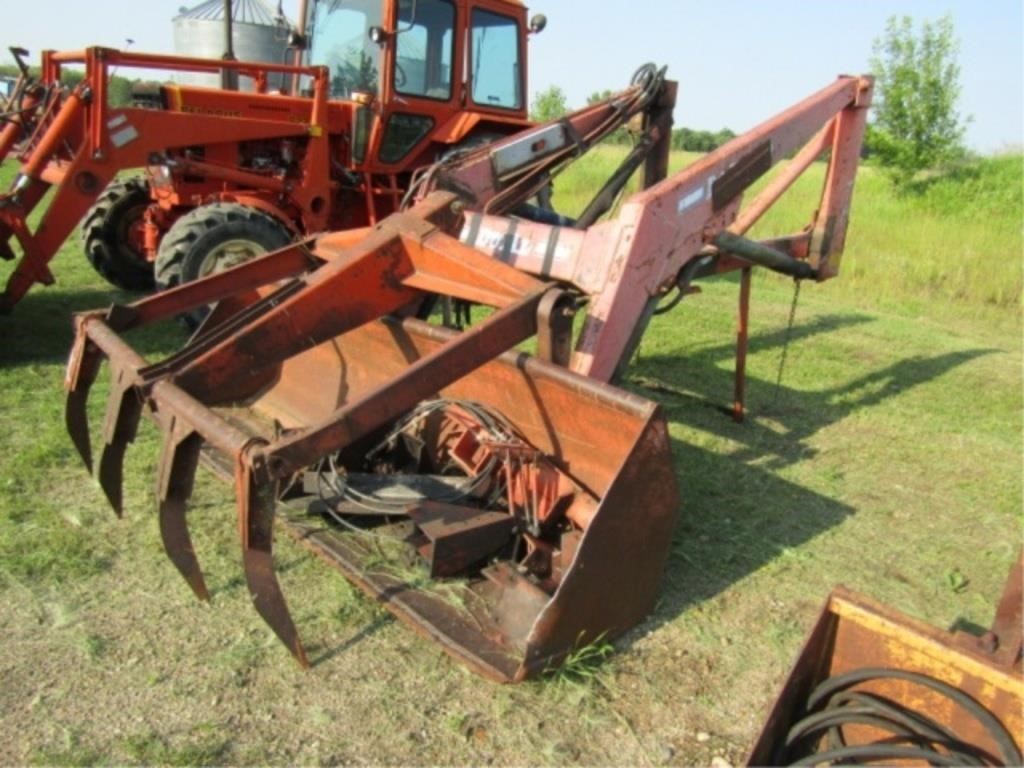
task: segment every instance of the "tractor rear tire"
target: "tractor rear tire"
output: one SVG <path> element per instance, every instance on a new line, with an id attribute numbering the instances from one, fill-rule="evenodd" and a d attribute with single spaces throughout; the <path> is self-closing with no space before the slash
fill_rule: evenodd
<path id="1" fill-rule="evenodd" d="M 146 181 L 141 176 L 112 182 L 89 211 L 83 221 L 81 232 L 83 250 L 92 266 L 103 278 L 116 287 L 131 291 L 147 291 L 154 287 L 154 265 L 146 259 L 141 240 L 141 229 L 146 209 L 152 202 Z"/>
<path id="2" fill-rule="evenodd" d="M 282 223 L 268 213 L 255 208 L 235 203 L 213 203 L 195 209 L 179 218 L 162 238 L 155 266 L 155 279 L 158 290 L 165 290 L 213 274 L 261 255 L 287 246 L 292 240 L 292 234 Z M 210 310 L 204 307 L 181 316 L 188 327 L 195 328 Z"/>

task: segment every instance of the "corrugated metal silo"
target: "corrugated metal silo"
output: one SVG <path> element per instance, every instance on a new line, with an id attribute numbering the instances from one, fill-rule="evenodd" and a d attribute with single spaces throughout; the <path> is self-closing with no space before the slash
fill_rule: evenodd
<path id="1" fill-rule="evenodd" d="M 232 16 L 234 53 L 238 60 L 284 63 L 289 22 L 264 0 L 233 0 Z M 224 0 L 208 0 L 190 9 L 183 7 L 178 16 L 173 19 L 174 49 L 177 55 L 215 59 L 222 58 L 225 46 L 224 19 Z M 179 75 L 174 79 L 183 84 L 221 87 L 220 75 L 188 73 Z M 240 88 L 252 89 L 252 80 L 241 78 Z M 279 87 L 280 80 L 276 75 L 269 78 L 270 88 Z"/>

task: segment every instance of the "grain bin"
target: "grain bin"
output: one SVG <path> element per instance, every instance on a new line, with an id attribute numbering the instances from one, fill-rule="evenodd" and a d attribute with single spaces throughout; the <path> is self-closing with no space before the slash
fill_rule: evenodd
<path id="1" fill-rule="evenodd" d="M 232 13 L 234 54 L 238 60 L 284 63 L 290 23 L 279 11 L 263 0 L 234 0 Z M 190 9 L 183 7 L 172 21 L 175 53 L 182 56 L 218 59 L 223 57 L 225 44 L 224 28 L 225 12 L 223 0 L 208 0 Z M 182 84 L 220 87 L 221 77 L 216 74 L 182 73 L 175 79 Z M 249 78 L 241 78 L 240 89 L 251 90 L 254 85 Z M 279 76 L 271 76 L 268 83 L 272 89 L 280 86 Z"/>

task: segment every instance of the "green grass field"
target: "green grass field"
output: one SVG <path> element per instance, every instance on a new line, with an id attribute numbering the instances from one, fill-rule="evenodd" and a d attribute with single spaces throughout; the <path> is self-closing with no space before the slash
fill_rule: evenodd
<path id="1" fill-rule="evenodd" d="M 653 323 L 623 385 L 664 405 L 683 499 L 661 599 L 653 616 L 610 648 L 590 648 L 600 665 L 578 660 L 568 672 L 540 682 L 501 688 L 474 677 L 359 595 L 343 579 L 282 536 L 276 555 L 283 584 L 315 665 L 300 672 L 252 610 L 240 573 L 231 489 L 201 474 L 190 515 L 214 601 L 198 605 L 161 551 L 152 498 L 158 439 L 147 424 L 126 459 L 125 520 L 115 519 L 75 455 L 63 427 L 62 366 L 71 339 L 69 312 L 104 305 L 114 296 L 70 240 L 52 266 L 59 284 L 34 290 L 11 317 L 0 318 L 0 490 L 0 727 L 0 763 L 74 764 L 353 763 L 692 765 L 741 760 L 830 588 L 840 582 L 937 626 L 989 625 L 1009 566 L 1021 542 L 1021 157 L 994 158 L 909 198 L 894 195 L 878 170 L 861 169 L 841 278 L 802 290 L 781 385 L 776 386 L 793 284 L 766 274 L 754 282 L 748 422 L 737 426 L 718 409 L 730 400 L 737 283 L 720 278 Z M 607 150 L 557 181 L 558 206 L 577 211 L 615 154 Z M 814 175 L 764 223 L 765 236 L 803 226 L 815 204 Z M 147 354 L 171 350 L 183 337 L 171 327 L 141 340 Z"/>

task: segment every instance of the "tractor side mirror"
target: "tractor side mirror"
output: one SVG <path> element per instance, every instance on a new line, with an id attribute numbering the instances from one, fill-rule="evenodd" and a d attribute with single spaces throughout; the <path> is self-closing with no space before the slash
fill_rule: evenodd
<path id="1" fill-rule="evenodd" d="M 529 30 L 531 34 L 538 34 L 546 28 L 547 22 L 547 17 L 543 14 L 536 14 L 530 19 L 529 26 Z"/>
<path id="2" fill-rule="evenodd" d="M 371 26 L 368 30 L 368 36 L 371 41 L 379 46 L 383 46 L 386 42 L 389 34 L 400 35 L 410 31 L 416 24 L 418 0 L 411 0 L 410 16 L 406 26 L 396 28 L 393 33 L 387 32 L 383 27 L 377 26 Z M 400 18 L 401 16 L 401 6 L 400 8 Z M 404 1 L 409 2 L 409 0 Z"/>

